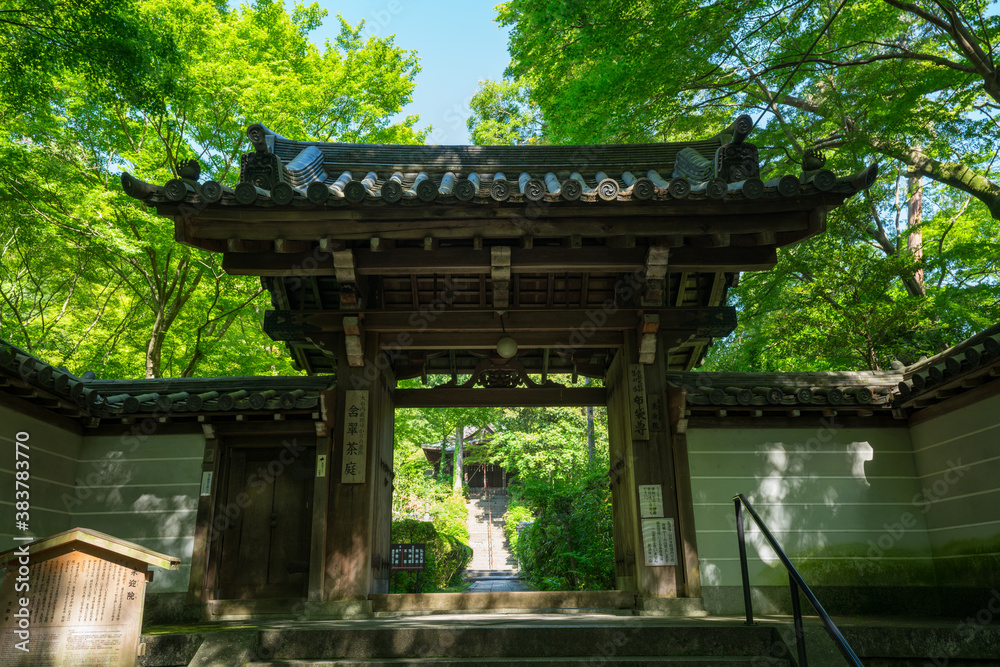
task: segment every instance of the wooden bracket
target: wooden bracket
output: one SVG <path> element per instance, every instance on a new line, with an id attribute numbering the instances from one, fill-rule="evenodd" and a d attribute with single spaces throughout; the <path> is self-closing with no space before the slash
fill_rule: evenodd
<path id="1" fill-rule="evenodd" d="M 507 246 L 492 246 L 491 251 L 491 276 L 493 288 L 493 308 L 499 310 L 506 310 L 509 306 L 509 300 L 511 269 L 511 248 Z"/>
<path id="2" fill-rule="evenodd" d="M 655 359 L 657 340 L 657 333 L 659 329 L 660 322 L 660 318 L 658 314 L 647 314 L 645 313 L 640 316 L 640 320 L 637 332 L 638 334 L 638 344 L 639 362 L 643 364 L 652 364 Z"/>
<path id="3" fill-rule="evenodd" d="M 645 286 L 640 305 L 647 306 L 663 306 L 666 287 L 666 276 L 670 247 L 662 244 L 657 246 L 650 246 L 647 252 L 645 263 Z"/>
<path id="4" fill-rule="evenodd" d="M 362 305 L 362 293 L 357 280 L 355 257 L 352 250 L 341 250 L 332 253 L 336 278 L 340 288 L 340 302 L 341 308 L 351 310 L 360 309 Z"/>
<path id="5" fill-rule="evenodd" d="M 357 316 L 344 317 L 343 323 L 345 338 L 345 343 L 348 360 L 348 364 L 352 367 L 364 367 L 364 330 Z"/>

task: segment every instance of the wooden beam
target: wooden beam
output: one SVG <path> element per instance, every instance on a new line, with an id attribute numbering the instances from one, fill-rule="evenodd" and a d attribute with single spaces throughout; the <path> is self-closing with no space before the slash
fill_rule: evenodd
<path id="1" fill-rule="evenodd" d="M 398 337 L 384 336 L 380 338 L 381 347 L 385 349 L 468 350 L 493 350 L 502 333 L 470 333 L 464 332 L 459 334 L 453 333 L 402 333 Z M 558 332 L 520 332 L 515 335 L 519 350 L 559 348 L 590 349 L 612 349 L 622 346 L 622 333 L 614 330 L 594 333 L 571 345 L 567 334 Z"/>
<path id="2" fill-rule="evenodd" d="M 469 407 L 492 406 L 527 407 L 557 407 L 604 406 L 607 401 L 605 388 L 556 388 L 470 389 L 437 387 L 433 389 L 396 389 L 395 394 L 397 408 L 410 407 Z"/>
<path id="3" fill-rule="evenodd" d="M 354 270 L 359 275 L 401 276 L 441 274 L 446 271 L 455 274 L 489 274 L 493 271 L 489 256 L 483 253 L 475 253 L 462 248 L 442 248 L 428 252 L 417 249 L 400 248 L 389 252 L 374 253 L 366 249 L 356 250 Z M 530 249 L 510 248 L 510 274 L 560 272 L 629 273 L 644 266 L 646 248 L 624 249 L 587 247 L 569 251 L 563 248 L 540 247 Z M 734 271 L 767 270 L 777 264 L 776 252 L 773 247 L 755 247 L 692 248 L 686 246 L 669 250 L 669 271 Z M 286 254 L 230 252 L 223 257 L 223 269 L 233 275 L 278 276 L 291 275 L 335 275 L 334 262 L 328 254 L 311 252 Z"/>
<path id="4" fill-rule="evenodd" d="M 677 211 L 643 217 L 609 216 L 606 210 L 600 211 L 601 215 L 581 217 L 549 217 L 526 220 L 516 208 L 515 215 L 501 215 L 506 209 L 495 209 L 497 217 L 460 218 L 433 216 L 403 220 L 378 220 L 338 219 L 332 217 L 335 211 L 297 210 L 293 213 L 283 212 L 279 217 L 265 208 L 241 210 L 212 209 L 211 216 L 192 217 L 183 222 L 182 241 L 190 244 L 195 238 L 261 240 L 272 242 L 274 238 L 310 240 L 326 235 L 341 241 L 358 240 L 367 242 L 375 236 L 384 241 L 402 239 L 421 240 L 430 232 L 438 239 L 503 238 L 519 239 L 524 236 L 564 238 L 575 232 L 589 238 L 603 238 L 631 233 L 637 236 L 701 235 L 720 233 L 735 235 L 773 231 L 779 244 L 789 243 L 784 234 L 793 239 L 823 231 L 817 226 L 809 227 L 808 210 L 764 212 L 757 208 L 742 211 L 734 207 L 731 211 L 705 215 Z"/>
<path id="5" fill-rule="evenodd" d="M 568 334 L 575 328 L 583 338 L 591 332 L 635 330 L 641 314 L 660 315 L 660 322 L 668 322 L 671 329 L 683 330 L 688 329 L 700 336 L 726 336 L 736 326 L 736 313 L 733 307 L 707 308 L 632 309 L 622 308 L 610 313 L 601 309 L 515 310 L 508 310 L 504 317 L 504 324 L 508 333 L 548 331 Z M 363 325 L 367 331 L 383 333 L 467 333 L 480 332 L 500 335 L 500 321 L 494 311 L 471 310 L 438 312 L 431 311 L 367 311 L 363 313 Z M 344 330 L 344 314 L 312 310 L 269 311 L 265 313 L 264 329 L 277 340 L 295 340 L 299 337 L 285 338 L 283 334 L 307 334 L 336 333 Z"/>

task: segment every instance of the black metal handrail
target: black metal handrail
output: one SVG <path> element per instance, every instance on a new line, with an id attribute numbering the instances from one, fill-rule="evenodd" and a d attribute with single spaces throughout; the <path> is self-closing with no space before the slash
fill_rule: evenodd
<path id="1" fill-rule="evenodd" d="M 859 659 L 844 637 L 789 559 L 767 527 L 742 493 L 733 498 L 735 505 L 745 607 L 747 625 L 753 624 L 753 616 L 743 522 L 742 509 L 744 505 L 754 521 L 788 572 L 794 620 L 799 667 L 808 667 L 805 645 L 799 594 L 800 589 L 816 611 L 839 649 L 849 663 L 857 667 L 864 667 Z"/>

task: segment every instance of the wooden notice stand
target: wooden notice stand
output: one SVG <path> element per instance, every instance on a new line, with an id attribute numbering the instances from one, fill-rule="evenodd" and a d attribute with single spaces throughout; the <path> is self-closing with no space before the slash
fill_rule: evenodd
<path id="1" fill-rule="evenodd" d="M 180 560 L 89 529 L 76 528 L 0 553 L 0 565 L 6 572 L 0 590 L 0 663 L 8 667 L 47 665 L 54 667 L 134 666 L 141 651 L 139 643 L 146 581 L 151 580 L 150 565 L 172 570 L 178 569 Z"/>

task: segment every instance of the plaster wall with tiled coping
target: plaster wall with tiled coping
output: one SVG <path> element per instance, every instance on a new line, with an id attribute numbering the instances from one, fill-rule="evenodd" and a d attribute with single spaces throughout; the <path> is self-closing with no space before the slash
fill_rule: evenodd
<path id="1" fill-rule="evenodd" d="M 752 501 L 824 603 L 836 613 L 902 613 L 908 615 L 975 612 L 989 596 L 988 588 L 1000 572 L 1000 509 L 996 501 L 1000 491 L 1000 397 L 994 397 L 908 428 L 904 422 L 893 428 L 837 428 L 817 419 L 807 427 L 779 429 L 691 429 L 688 434 L 694 506 L 705 605 L 712 613 L 739 614 L 743 608 L 732 496 L 741 491 Z M 120 436 L 86 436 L 0 405 L 0 441 L 10 453 L 18 430 L 31 434 L 31 533 L 43 537 L 76 526 L 92 528 L 182 559 L 179 571 L 157 571 L 148 590 L 148 605 L 182 606 L 189 575 L 204 439 L 202 435 L 150 435 L 143 440 L 124 430 Z M 760 536 L 752 527 L 748 539 L 755 605 L 760 613 L 788 610 L 786 577 Z M 0 488 L 14 488 L 14 455 L 0 463 Z M 0 551 L 13 546 L 13 526 L 0 526 Z M 13 497 L 0 498 L 5 515 L 13 516 Z"/>
<path id="2" fill-rule="evenodd" d="M 736 614 L 744 612 L 733 497 L 738 492 L 747 496 L 829 612 L 844 614 L 962 615 L 980 610 L 997 581 L 1000 477 L 1000 397 L 995 397 L 910 427 L 902 420 L 897 427 L 843 428 L 825 418 L 796 428 L 692 429 L 687 434 L 697 537 L 705 606 L 711 613 Z M 748 560 L 756 613 L 786 613 L 791 609 L 786 573 L 756 527 L 748 520 Z"/>
<path id="3" fill-rule="evenodd" d="M 178 435 L 156 434 L 138 438 L 125 425 L 120 436 L 85 436 L 0 405 L 0 442 L 10 458 L 0 462 L 0 489 L 14 489 L 14 439 L 20 430 L 29 434 L 30 454 L 30 534 L 40 538 L 76 527 L 94 529 L 182 560 L 178 570 L 170 571 L 153 568 L 153 581 L 147 586 L 147 604 L 181 607 L 188 586 L 205 439 L 200 433 Z M 11 517 L 0 529 L 0 552 L 14 547 L 14 495 L 5 493 L 0 502 L 4 517 Z"/>

